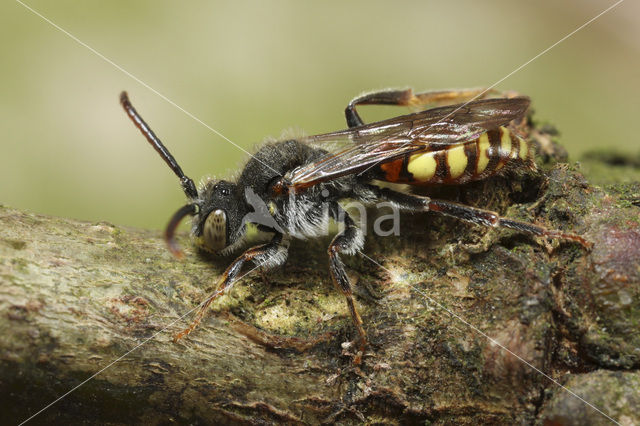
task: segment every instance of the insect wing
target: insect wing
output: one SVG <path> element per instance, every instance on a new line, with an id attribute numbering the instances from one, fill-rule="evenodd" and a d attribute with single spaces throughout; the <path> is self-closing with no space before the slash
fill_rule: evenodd
<path id="1" fill-rule="evenodd" d="M 345 130 L 303 138 L 301 141 L 327 151 L 324 155 L 309 164 L 298 167 L 287 176 L 290 184 L 296 189 L 301 189 L 342 176 L 363 172 L 378 164 L 390 161 L 410 153 L 435 148 L 444 148 L 475 139 L 485 132 L 507 124 L 512 120 L 523 117 L 531 101 L 526 97 L 515 97 L 478 100 L 467 104 L 441 107 L 397 117 Z"/>

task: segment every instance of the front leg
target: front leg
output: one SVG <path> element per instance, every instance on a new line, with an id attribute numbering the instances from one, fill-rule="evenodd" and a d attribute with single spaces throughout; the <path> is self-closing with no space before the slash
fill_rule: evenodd
<path id="1" fill-rule="evenodd" d="M 288 254 L 289 242 L 289 238 L 277 233 L 269 243 L 250 248 L 232 262 L 219 279 L 215 292 L 208 297 L 200 307 L 190 326 L 176 335 L 173 340 L 176 342 L 191 333 L 198 326 L 210 304 L 227 290 L 235 282 L 245 263 L 252 260 L 256 266 L 251 272 L 259 267 L 268 269 L 283 264 L 286 260 Z"/>
<path id="2" fill-rule="evenodd" d="M 363 247 L 363 235 L 361 230 L 354 222 L 345 211 L 338 207 L 335 219 L 343 222 L 345 226 L 344 230 L 335 236 L 328 249 L 329 259 L 329 268 L 334 285 L 342 292 L 345 297 L 352 320 L 359 336 L 359 350 L 360 352 L 354 361 L 357 365 L 360 362 L 361 356 L 364 353 L 367 341 L 366 334 L 362 324 L 362 320 L 357 310 L 353 299 L 351 285 L 345 271 L 344 265 L 340 258 L 339 253 L 354 254 Z"/>

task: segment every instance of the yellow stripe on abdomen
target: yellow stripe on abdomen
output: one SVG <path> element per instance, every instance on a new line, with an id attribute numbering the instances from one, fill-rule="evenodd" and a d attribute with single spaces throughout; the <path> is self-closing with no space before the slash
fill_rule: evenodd
<path id="1" fill-rule="evenodd" d="M 391 182 L 404 182 L 412 184 L 461 184 L 471 181 L 483 179 L 498 173 L 505 168 L 514 167 L 531 161 L 530 145 L 524 140 L 505 127 L 501 127 L 487 131 L 480 135 L 477 139 L 447 146 L 431 146 L 432 151 L 415 153 L 382 165 L 381 168 L 386 172 L 385 179 Z"/>
<path id="2" fill-rule="evenodd" d="M 511 153 L 512 145 L 511 138 L 511 134 L 509 130 L 505 127 L 500 127 L 501 135 L 501 143 L 500 148 L 501 152 L 501 156 L 505 157 L 509 157 Z"/>
<path id="3" fill-rule="evenodd" d="M 519 153 L 519 157 L 522 161 L 526 161 L 529 153 L 529 147 L 527 142 L 523 139 L 519 137 L 518 138 L 520 146 Z"/>
<path id="4" fill-rule="evenodd" d="M 464 172 L 468 163 L 468 159 L 466 154 L 464 145 L 461 145 L 450 149 L 446 151 L 447 157 L 447 164 L 449 168 L 449 177 L 453 179 L 460 177 Z"/>
<path id="5" fill-rule="evenodd" d="M 476 174 L 481 174 L 486 168 L 489 163 L 489 154 L 490 144 L 489 139 L 487 133 L 483 133 L 479 138 L 477 143 L 478 149 L 478 157 L 477 161 Z"/>
<path id="6" fill-rule="evenodd" d="M 410 156 L 407 166 L 407 171 L 412 175 L 415 180 L 422 182 L 426 182 L 430 180 L 435 176 L 437 165 L 436 159 L 435 158 L 436 152 L 427 152 L 425 153 L 415 154 Z"/>
<path id="7" fill-rule="evenodd" d="M 496 165 L 495 170 L 497 171 L 503 168 L 509 159 L 511 155 L 512 144 L 511 140 L 510 131 L 505 127 L 499 127 L 500 137 L 500 146 L 498 154 L 499 161 Z"/>

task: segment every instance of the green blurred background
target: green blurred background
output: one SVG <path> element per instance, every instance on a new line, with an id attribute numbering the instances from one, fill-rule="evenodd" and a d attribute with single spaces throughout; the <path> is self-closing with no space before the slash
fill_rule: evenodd
<path id="1" fill-rule="evenodd" d="M 410 86 L 418 90 L 489 86 L 614 3 L 610 1 L 587 0 L 412 2 L 259 2 L 59 1 L 29 0 L 27 4 L 247 150 L 268 136 L 279 136 L 284 129 L 297 128 L 311 134 L 344 128 L 343 108 L 352 97 L 365 90 Z M 159 229 L 185 200 L 177 180 L 126 117 L 118 103 L 119 91 L 127 89 L 134 104 L 176 157 L 188 175 L 196 180 L 205 175 L 230 176 L 247 155 L 19 4 L 9 0 L 0 5 L 1 102 L 0 203 L 41 213 Z M 556 123 L 573 160 L 596 147 L 614 148 L 636 155 L 640 150 L 636 124 L 640 118 L 640 4 L 636 1 L 628 0 L 500 84 L 499 89 L 512 89 L 531 96 L 539 118 Z M 365 118 L 377 115 L 364 110 Z"/>

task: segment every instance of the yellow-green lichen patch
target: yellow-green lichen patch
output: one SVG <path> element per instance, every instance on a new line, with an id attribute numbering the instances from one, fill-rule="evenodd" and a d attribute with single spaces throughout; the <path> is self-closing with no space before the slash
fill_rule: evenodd
<path id="1" fill-rule="evenodd" d="M 336 316 L 344 316 L 348 315 L 344 298 L 341 294 L 335 292 L 311 299 L 312 294 L 304 290 L 291 291 L 286 294 L 278 294 L 271 297 L 264 302 L 255 310 L 255 322 L 258 327 L 280 334 L 289 335 L 294 335 L 302 331 L 313 333 L 317 329 L 319 324 Z"/>
<path id="2" fill-rule="evenodd" d="M 8 239 L 2 238 L 4 239 L 0 239 L 0 243 L 15 250 L 23 250 L 26 246 L 27 245 L 25 241 L 23 241 L 15 239 Z"/>

